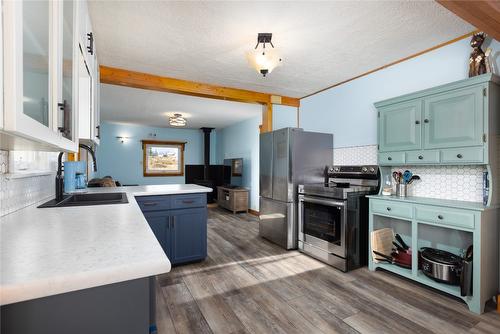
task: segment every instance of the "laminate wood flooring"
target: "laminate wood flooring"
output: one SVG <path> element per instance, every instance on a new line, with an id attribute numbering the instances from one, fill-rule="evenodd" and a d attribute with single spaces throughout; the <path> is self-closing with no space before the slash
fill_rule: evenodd
<path id="1" fill-rule="evenodd" d="M 218 208 L 210 208 L 208 224 L 208 256 L 205 261 L 173 268 L 171 272 L 157 277 L 157 325 L 159 334 L 174 333 L 396 333 L 500 333 L 500 315 L 490 306 L 485 314 L 479 316 L 469 312 L 465 304 L 458 300 L 408 280 L 383 271 L 371 272 L 366 268 L 344 273 L 296 251 L 286 251 L 258 236 L 258 222 L 256 217 L 248 214 L 233 214 Z"/>

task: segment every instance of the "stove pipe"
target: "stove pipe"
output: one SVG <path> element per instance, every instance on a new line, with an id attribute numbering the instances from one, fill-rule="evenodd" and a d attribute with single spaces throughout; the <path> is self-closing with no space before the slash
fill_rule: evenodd
<path id="1" fill-rule="evenodd" d="M 204 179 L 207 180 L 209 179 L 209 175 L 210 157 L 210 135 L 211 131 L 215 128 L 203 127 L 199 129 L 203 130 L 204 136 Z"/>

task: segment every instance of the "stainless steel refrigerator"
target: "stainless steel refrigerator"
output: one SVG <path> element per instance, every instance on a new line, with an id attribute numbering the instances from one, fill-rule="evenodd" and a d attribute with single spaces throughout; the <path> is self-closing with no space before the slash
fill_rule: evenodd
<path id="1" fill-rule="evenodd" d="M 333 134 L 320 133 L 304 131 L 299 128 L 284 128 L 276 131 L 260 134 L 260 206 L 259 235 L 287 249 L 297 249 L 297 185 L 307 183 L 319 183 L 324 182 L 324 168 L 333 164 Z"/>

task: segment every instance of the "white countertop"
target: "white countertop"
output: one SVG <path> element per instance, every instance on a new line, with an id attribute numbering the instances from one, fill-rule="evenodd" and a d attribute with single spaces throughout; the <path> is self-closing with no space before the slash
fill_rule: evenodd
<path id="1" fill-rule="evenodd" d="M 120 204 L 51 208 L 37 209 L 38 203 L 0 218 L 0 305 L 8 304 L 78 290 L 170 272 L 171 264 L 151 230 L 133 196 L 212 192 L 210 188 L 189 184 L 187 185 L 160 185 L 107 188 L 89 188 L 87 192 L 126 192 L 129 204 Z"/>

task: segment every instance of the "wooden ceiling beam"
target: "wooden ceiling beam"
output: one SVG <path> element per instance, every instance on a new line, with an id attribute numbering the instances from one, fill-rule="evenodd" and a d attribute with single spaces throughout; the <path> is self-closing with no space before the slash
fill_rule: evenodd
<path id="1" fill-rule="evenodd" d="M 480 1 L 474 0 L 473 1 L 469 0 L 464 1 L 462 0 L 437 0 L 438 3 L 464 20 L 473 25 L 480 30 L 483 31 L 500 42 L 500 1 L 496 0 L 484 0 Z"/>
<path id="2" fill-rule="evenodd" d="M 271 96 L 275 96 L 271 94 L 214 85 L 184 80 L 160 76 L 104 66 L 100 66 L 100 82 L 103 83 L 144 89 L 174 93 L 202 97 L 240 102 L 255 103 L 266 105 L 271 103 Z M 300 107 L 300 100 L 296 98 L 281 96 L 281 105 Z"/>

